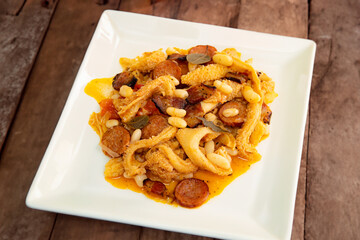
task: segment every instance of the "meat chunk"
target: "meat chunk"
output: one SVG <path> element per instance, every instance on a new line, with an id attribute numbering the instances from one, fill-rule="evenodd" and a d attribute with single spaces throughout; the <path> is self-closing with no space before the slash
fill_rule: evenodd
<path id="1" fill-rule="evenodd" d="M 246 118 L 247 110 L 247 106 L 245 102 L 243 101 L 238 101 L 234 100 L 226 103 L 223 105 L 222 106 L 219 111 L 219 117 L 225 125 L 233 127 L 241 127 L 243 124 Z M 228 109 L 237 109 L 239 113 L 238 114 L 234 116 L 228 117 L 224 115 L 224 111 Z"/>
<path id="2" fill-rule="evenodd" d="M 168 56 L 169 61 L 170 60 L 172 60 L 176 61 L 181 70 L 181 75 L 185 75 L 186 74 L 189 72 L 188 63 L 186 59 L 186 55 L 176 54 L 172 54 Z"/>
<path id="3" fill-rule="evenodd" d="M 202 84 L 201 85 L 197 85 L 190 88 L 187 91 L 189 95 L 187 99 L 187 101 L 191 104 L 195 104 L 200 102 L 208 98 L 214 93 L 216 88 Z"/>
<path id="4" fill-rule="evenodd" d="M 207 199 L 209 195 L 209 189 L 207 184 L 203 181 L 199 179 L 193 178 L 189 178 L 191 179 L 185 179 L 179 182 L 175 189 L 175 197 L 177 201 L 180 205 L 185 207 L 192 208 L 197 207 L 203 204 Z"/>
<path id="5" fill-rule="evenodd" d="M 159 196 L 163 196 L 163 198 L 166 194 L 166 187 L 162 182 L 158 181 L 153 181 L 149 179 L 146 179 L 144 182 L 144 189 L 149 192 Z"/>
<path id="6" fill-rule="evenodd" d="M 178 79 L 182 78 L 181 77 L 181 69 L 178 65 L 176 61 L 170 60 L 165 60 L 156 65 L 153 71 L 153 78 L 155 79 L 161 76 L 170 75 Z"/>
<path id="7" fill-rule="evenodd" d="M 166 111 L 166 110 L 168 107 L 172 107 L 182 109 L 184 108 L 186 104 L 186 100 L 183 99 L 178 97 L 166 96 L 157 95 L 153 96 L 152 100 L 155 104 L 156 106 L 162 113 L 167 114 Z"/>
<path id="8" fill-rule="evenodd" d="M 115 127 L 108 129 L 103 135 L 100 144 L 100 145 L 105 153 L 106 152 L 109 156 L 114 157 L 119 157 L 126 149 L 130 142 L 130 135 L 129 133 L 124 127 L 120 126 L 115 126 Z"/>
<path id="9" fill-rule="evenodd" d="M 169 126 L 166 118 L 161 115 L 154 115 L 150 116 L 148 124 L 142 129 L 142 138 L 145 139 L 152 138 L 150 137 L 155 136 L 162 132 L 163 130 Z"/>
<path id="10" fill-rule="evenodd" d="M 186 111 L 186 115 L 184 118 L 184 119 L 189 127 L 195 127 L 201 123 L 201 120 L 196 117 L 203 117 L 205 113 L 204 112 L 202 108 L 200 103 L 197 104 L 193 105 L 187 105 L 185 109 Z"/>
<path id="11" fill-rule="evenodd" d="M 116 75 L 113 79 L 113 81 L 112 85 L 114 89 L 118 90 L 122 87 L 120 86 L 126 85 L 132 88 L 133 88 L 137 81 L 137 78 L 131 73 L 133 72 L 126 71 L 121 73 L 120 73 Z"/>
<path id="12" fill-rule="evenodd" d="M 226 78 L 233 81 L 241 83 L 241 84 L 246 82 L 247 81 L 251 79 L 245 74 L 243 73 L 234 73 L 230 72 L 226 74 L 225 77 Z"/>
<path id="13" fill-rule="evenodd" d="M 267 104 L 263 103 L 262 107 L 261 116 L 262 121 L 266 124 L 270 124 L 271 116 L 272 116 L 272 112 L 270 108 Z"/>

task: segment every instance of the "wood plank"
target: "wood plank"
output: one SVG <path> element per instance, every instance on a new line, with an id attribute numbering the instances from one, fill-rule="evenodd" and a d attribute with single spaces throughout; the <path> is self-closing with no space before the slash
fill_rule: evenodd
<path id="1" fill-rule="evenodd" d="M 27 1 L 25 5 L 19 1 L 3 2 L 1 6 L 6 15 L 0 15 L 0 102 L 0 150 L 17 107 L 21 93 L 27 79 L 57 2 L 55 1 L 47 8 L 42 7 L 38 1 Z M 53 220 L 55 215 L 50 213 L 40 213 L 25 207 L 25 198 L 35 171 L 38 167 L 39 161 L 34 160 L 34 156 L 40 153 L 42 156 L 44 148 L 38 147 L 37 144 L 43 140 L 38 138 L 33 141 L 27 142 L 27 136 L 33 135 L 32 129 L 26 129 L 29 119 L 27 115 L 23 120 L 21 127 L 12 131 L 12 137 L 9 136 L 7 147 L 4 147 L 1 155 L 0 164 L 0 235 L 2 239 L 40 239 L 47 238 L 51 231 Z M 29 106 L 28 115 L 32 110 L 32 105 Z M 38 231 L 38 226 L 42 227 L 42 231 Z M 22 134 L 27 130 L 29 135 Z M 46 146 L 47 142 L 42 145 Z M 4 8 L 6 4 L 7 9 Z"/>
<path id="2" fill-rule="evenodd" d="M 239 28 L 249 30 L 281 35 L 304 38 L 307 38 L 308 26 L 308 4 L 306 0 L 296 0 L 286 1 L 270 0 L 266 1 L 262 0 L 246 0 L 242 2 L 238 25 Z"/>
<path id="3" fill-rule="evenodd" d="M 308 34 L 308 4 L 306 0 L 279 1 L 275 0 L 271 0 L 265 1 L 257 0 L 255 1 L 242 1 L 241 10 L 239 18 L 238 27 L 243 29 L 295 37 L 307 38 Z M 308 115 L 307 125 L 304 138 L 302 156 L 298 184 L 294 215 L 292 234 L 292 239 L 297 240 L 304 239 L 305 200 L 306 186 L 306 171 L 308 136 L 308 129 L 309 117 Z"/>
<path id="4" fill-rule="evenodd" d="M 240 1 L 236 0 L 227 0 L 225 1 L 217 0 L 205 2 L 200 0 L 193 1 L 189 0 L 183 0 L 180 6 L 178 15 L 178 19 L 196 22 L 216 25 L 229 27 L 233 27 L 237 28 L 238 24 L 237 23 L 241 6 Z"/>
<path id="5" fill-rule="evenodd" d="M 310 38 L 317 42 L 317 51 L 311 95 L 310 122 L 310 130 L 308 168 L 307 201 L 305 229 L 305 238 L 310 240 L 315 239 L 358 239 L 360 235 L 360 194 L 359 190 L 360 182 L 360 150 L 359 146 L 360 138 L 360 125 L 358 121 L 360 114 L 360 48 L 359 13 L 360 1 L 347 1 L 340 4 L 335 0 L 312 0 L 310 10 Z"/>
<path id="6" fill-rule="evenodd" d="M 16 1 L 1 1 L 0 8 L 0 89 L 0 114 L 1 118 L 0 125 L 0 152 L 17 107 L 25 84 L 47 28 L 57 2 L 56 0 L 46 7 L 42 6 L 39 1 L 32 0 L 26 1 L 14 0 Z"/>
<path id="7" fill-rule="evenodd" d="M 0 14 L 3 15 L 10 15 L 15 16 L 19 15 L 26 1 L 27 0 L 2 0 L 4 1 L 0 1 Z"/>
<path id="8" fill-rule="evenodd" d="M 124 240 L 129 239 L 139 239 L 140 232 L 141 228 L 136 226 L 105 221 L 84 218 L 59 214 L 54 229 L 51 239 L 62 239 L 66 240 L 71 239 L 84 239 L 88 240 L 109 239 L 120 239 Z"/>

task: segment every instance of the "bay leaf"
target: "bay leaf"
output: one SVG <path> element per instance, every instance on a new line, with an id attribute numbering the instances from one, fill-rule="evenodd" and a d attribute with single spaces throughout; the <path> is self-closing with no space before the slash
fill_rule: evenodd
<path id="1" fill-rule="evenodd" d="M 204 125 L 205 126 L 210 128 L 214 131 L 218 132 L 222 132 L 227 131 L 217 126 L 212 122 L 205 119 L 206 118 L 199 117 L 197 116 L 198 119 L 201 120 Z"/>
<path id="2" fill-rule="evenodd" d="M 143 116 L 138 116 L 134 118 L 128 122 L 126 123 L 130 126 L 135 129 L 141 129 L 146 126 L 149 120 L 149 116 L 145 115 L 141 115 Z"/>
<path id="3" fill-rule="evenodd" d="M 200 53 L 191 53 L 193 54 L 188 54 L 186 57 L 187 61 L 193 64 L 201 64 L 206 63 L 210 61 L 211 61 L 211 57 L 208 55 Z"/>

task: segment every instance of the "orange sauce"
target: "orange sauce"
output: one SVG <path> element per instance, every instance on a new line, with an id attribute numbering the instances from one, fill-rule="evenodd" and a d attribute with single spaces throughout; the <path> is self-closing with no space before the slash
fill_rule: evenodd
<path id="1" fill-rule="evenodd" d="M 92 97 L 98 102 L 110 97 L 113 90 L 112 85 L 113 78 L 112 77 L 110 78 L 104 78 L 94 79 L 87 84 L 84 90 L 86 94 Z"/>
<path id="2" fill-rule="evenodd" d="M 218 195 L 234 180 L 239 176 L 246 172 L 250 167 L 254 163 L 259 160 L 254 160 L 250 161 L 243 159 L 239 157 L 233 157 L 231 165 L 233 172 L 230 176 L 220 176 L 205 170 L 199 170 L 194 174 L 194 178 L 200 179 L 206 182 L 209 188 L 209 197 L 207 201 L 214 197 Z M 150 193 L 145 190 L 137 185 L 133 179 L 129 179 L 122 177 L 117 178 L 104 178 L 115 187 L 121 189 L 128 189 L 143 194 L 149 198 L 158 202 L 179 206 L 173 198 L 169 198 L 165 199 Z M 178 182 L 179 181 L 172 181 L 171 183 L 165 184 L 171 196 Z"/>
<path id="3" fill-rule="evenodd" d="M 248 160 L 238 157 L 233 157 L 231 165 L 233 172 L 230 176 L 220 176 L 204 170 L 199 170 L 194 174 L 194 178 L 200 179 L 206 182 L 209 188 L 209 197 L 207 201 L 212 198 L 218 195 L 235 179 L 239 176 L 244 173 L 249 169 L 252 164 L 260 160 L 261 159 L 254 158 L 254 160 Z M 175 202 L 173 196 L 165 199 L 154 194 L 152 194 L 137 185 L 133 179 L 128 179 L 124 177 L 115 178 L 111 178 L 105 177 L 106 181 L 107 181 L 115 187 L 121 189 L 128 189 L 143 194 L 149 198 L 155 201 L 176 206 L 179 205 Z M 112 88 L 111 84 L 113 78 L 102 78 L 100 79 L 95 79 L 88 83 L 84 90 L 86 94 L 94 98 L 99 102 L 104 99 L 109 98 L 111 95 Z M 165 184 L 168 192 L 172 196 L 175 188 L 178 182 L 179 181 L 172 181 L 171 183 Z"/>

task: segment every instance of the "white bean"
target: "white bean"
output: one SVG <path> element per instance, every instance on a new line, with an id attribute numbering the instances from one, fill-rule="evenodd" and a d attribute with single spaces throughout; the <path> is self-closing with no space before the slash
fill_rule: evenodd
<path id="1" fill-rule="evenodd" d="M 245 86 L 242 90 L 242 94 L 245 99 L 250 103 L 255 103 L 259 102 L 261 98 L 260 98 L 259 94 L 258 94 L 249 86 Z"/>
<path id="2" fill-rule="evenodd" d="M 107 128 L 111 128 L 115 126 L 118 126 L 119 125 L 119 121 L 114 119 L 109 119 L 111 120 L 107 120 L 105 124 Z"/>
<path id="3" fill-rule="evenodd" d="M 220 64 L 226 66 L 231 66 L 233 64 L 233 60 L 231 56 L 224 54 L 218 53 L 213 56 L 213 61 L 218 64 Z"/>
<path id="4" fill-rule="evenodd" d="M 189 95 L 187 91 L 182 89 L 176 89 L 174 93 L 176 97 L 183 98 L 181 99 L 186 99 Z"/>
<path id="5" fill-rule="evenodd" d="M 215 149 L 215 145 L 214 141 L 211 140 L 211 141 L 206 142 L 204 147 L 205 149 L 206 154 L 213 153 Z"/>
<path id="6" fill-rule="evenodd" d="M 218 154 L 214 153 L 210 153 L 206 155 L 209 160 L 214 164 L 222 168 L 227 169 L 231 168 L 230 162 L 224 157 Z"/>
<path id="7" fill-rule="evenodd" d="M 217 89 L 225 94 L 227 94 L 227 95 L 232 93 L 233 90 L 231 86 L 227 85 L 227 84 L 220 81 L 221 80 L 216 80 L 214 83 L 214 85 Z"/>
<path id="8" fill-rule="evenodd" d="M 186 110 L 182 109 L 180 109 L 172 107 L 168 107 L 166 110 L 166 111 L 170 116 L 177 117 L 184 117 L 186 114 Z"/>
<path id="9" fill-rule="evenodd" d="M 141 129 L 136 129 L 133 133 L 131 137 L 130 143 L 133 143 L 139 140 L 140 140 L 142 133 Z"/>
<path id="10" fill-rule="evenodd" d="M 133 91 L 134 90 L 130 87 L 126 85 L 124 85 L 120 87 L 120 91 L 119 92 L 121 96 L 127 98 L 125 97 L 130 97 L 132 95 Z"/>
<path id="11" fill-rule="evenodd" d="M 187 124 L 187 123 L 184 119 L 177 117 L 169 117 L 168 119 L 168 123 L 173 126 L 179 128 L 186 128 Z"/>
<path id="12" fill-rule="evenodd" d="M 235 108 L 228 108 L 230 109 L 225 109 L 222 114 L 226 117 L 233 117 L 239 114 L 239 110 Z"/>

